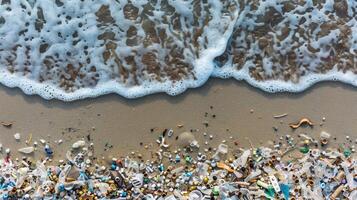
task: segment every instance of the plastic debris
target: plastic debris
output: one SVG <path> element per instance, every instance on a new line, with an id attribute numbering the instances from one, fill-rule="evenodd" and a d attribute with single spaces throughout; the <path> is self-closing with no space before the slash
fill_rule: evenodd
<path id="1" fill-rule="evenodd" d="M 51 157 L 53 154 L 53 152 L 51 148 L 48 144 L 46 144 L 44 149 L 47 157 Z"/>
<path id="2" fill-rule="evenodd" d="M 326 145 L 328 143 L 331 136 L 330 134 L 324 131 L 323 130 L 320 134 L 320 140 L 321 144 Z"/>
<path id="3" fill-rule="evenodd" d="M 172 129 L 169 129 L 167 132 L 167 136 L 169 137 L 173 137 L 172 136 L 174 132 Z"/>
<path id="4" fill-rule="evenodd" d="M 75 149 L 77 149 L 85 146 L 85 141 L 84 140 L 80 140 L 72 144 L 72 148 Z"/>
<path id="5" fill-rule="evenodd" d="M 218 162 L 217 165 L 218 168 L 227 170 L 228 172 L 233 173 L 234 171 L 231 167 L 227 165 L 222 162 Z"/>
<path id="6" fill-rule="evenodd" d="M 306 146 L 300 148 L 300 152 L 305 154 L 309 152 L 309 148 Z"/>
<path id="7" fill-rule="evenodd" d="M 10 149 L 7 149 L 5 156 L 0 162 L 0 199 L 116 199 L 179 200 L 226 199 L 230 200 L 247 199 L 322 199 L 356 199 L 357 179 L 356 157 L 352 150 L 347 157 L 344 150 L 349 148 L 331 148 L 319 149 L 314 144 L 314 138 L 300 137 L 301 141 L 295 141 L 286 136 L 287 143 L 276 148 L 263 147 L 247 149 L 229 149 L 228 144 L 220 144 L 215 151 L 207 152 L 192 151 L 189 147 L 182 150 L 178 149 L 173 151 L 161 145 L 157 145 L 158 156 L 144 162 L 133 157 L 112 158 L 105 166 L 92 157 L 94 150 L 93 144 L 88 144 L 81 140 L 77 146 L 66 153 L 66 161 L 62 160 L 56 165 L 51 165 L 50 158 L 54 153 L 47 142 L 45 146 L 46 159 L 33 163 L 26 159 L 18 160 L 11 158 Z M 35 147 L 24 147 L 21 152 L 32 152 Z M 297 158 L 292 154 L 297 153 Z"/>
<path id="8" fill-rule="evenodd" d="M 346 148 L 347 149 L 344 149 L 343 153 L 345 157 L 349 157 L 351 154 L 352 153 L 350 149 Z"/>
<path id="9" fill-rule="evenodd" d="M 214 159 L 218 160 L 222 159 L 221 157 L 226 155 L 228 152 L 228 147 L 227 145 L 222 143 L 222 144 L 219 145 L 216 152 L 213 156 Z"/>
<path id="10" fill-rule="evenodd" d="M 15 133 L 14 136 L 15 140 L 19 141 L 21 138 L 21 137 L 20 133 Z"/>
<path id="11" fill-rule="evenodd" d="M 285 200 L 289 200 L 290 196 L 290 191 L 289 193 L 290 188 L 289 185 L 285 184 L 281 184 L 280 186 L 283 196 Z"/>
<path id="12" fill-rule="evenodd" d="M 33 148 L 35 147 L 26 147 L 22 148 L 18 149 L 18 150 L 20 153 L 29 154 L 33 153 L 35 149 Z"/>
<path id="13" fill-rule="evenodd" d="M 274 199 L 275 195 L 275 192 L 273 187 L 272 186 L 268 186 L 265 191 L 266 197 L 270 199 Z"/>
<path id="14" fill-rule="evenodd" d="M 203 196 L 201 192 L 199 190 L 196 190 L 192 191 L 189 195 L 189 200 L 202 200 Z M 176 199 L 175 197 L 174 199 Z"/>
<path id="15" fill-rule="evenodd" d="M 281 191 L 280 188 L 278 181 L 276 177 L 272 175 L 270 175 L 269 178 L 271 183 L 273 187 L 276 192 L 280 192 Z"/>

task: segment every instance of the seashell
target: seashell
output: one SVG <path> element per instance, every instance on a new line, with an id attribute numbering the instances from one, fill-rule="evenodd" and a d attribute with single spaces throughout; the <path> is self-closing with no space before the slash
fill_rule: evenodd
<path id="1" fill-rule="evenodd" d="M 290 123 L 289 126 L 294 129 L 296 129 L 303 125 L 305 125 L 305 124 L 310 126 L 311 127 L 314 125 L 310 119 L 306 118 L 302 118 L 299 122 L 295 123 Z"/>

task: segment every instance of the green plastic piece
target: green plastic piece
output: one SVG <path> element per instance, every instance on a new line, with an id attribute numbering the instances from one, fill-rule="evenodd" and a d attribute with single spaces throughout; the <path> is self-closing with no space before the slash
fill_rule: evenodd
<path id="1" fill-rule="evenodd" d="M 143 180 L 144 184 L 148 184 L 150 181 L 150 179 L 148 178 L 144 178 Z"/>
<path id="2" fill-rule="evenodd" d="M 214 187 L 212 190 L 213 195 L 215 196 L 219 196 L 219 191 L 218 187 Z"/>
<path id="3" fill-rule="evenodd" d="M 309 152 L 309 148 L 305 146 L 305 147 L 300 148 L 300 152 L 305 154 Z"/>
<path id="4" fill-rule="evenodd" d="M 275 191 L 273 187 L 271 186 L 269 186 L 265 191 L 266 197 L 270 199 L 274 199 L 275 195 Z"/>
<path id="5" fill-rule="evenodd" d="M 186 163 L 191 163 L 191 157 L 190 156 L 186 156 L 185 159 Z"/>
<path id="6" fill-rule="evenodd" d="M 349 149 L 345 149 L 343 153 L 345 157 L 349 157 L 351 154 L 351 150 Z"/>

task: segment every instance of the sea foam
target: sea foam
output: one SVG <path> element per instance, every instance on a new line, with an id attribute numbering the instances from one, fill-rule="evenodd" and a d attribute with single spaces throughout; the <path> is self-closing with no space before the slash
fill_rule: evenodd
<path id="1" fill-rule="evenodd" d="M 3 0 L 0 4 L 0 82 L 9 87 L 19 87 L 27 94 L 37 94 L 46 99 L 54 98 L 66 101 L 98 96 L 110 93 L 116 93 L 128 98 L 134 98 L 154 93 L 165 92 L 171 95 L 176 95 L 188 89 L 201 86 L 212 76 L 224 78 L 234 77 L 238 80 L 244 80 L 253 85 L 269 92 L 289 91 L 294 92 L 302 91 L 316 82 L 327 80 L 338 80 L 357 86 L 356 65 L 357 41 L 357 3 L 353 0 L 324 1 L 276 0 L 265 1 L 261 0 L 207 0 L 203 1 L 189 0 L 64 0 Z"/>

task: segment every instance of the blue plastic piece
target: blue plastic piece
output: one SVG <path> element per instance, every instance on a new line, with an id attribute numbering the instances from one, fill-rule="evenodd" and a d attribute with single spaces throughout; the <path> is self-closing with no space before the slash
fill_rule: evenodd
<path id="1" fill-rule="evenodd" d="M 332 191 L 332 189 L 330 185 L 328 184 L 326 184 L 322 191 L 324 191 L 322 192 L 326 195 L 324 196 L 329 196 Z"/>
<path id="2" fill-rule="evenodd" d="M 176 163 L 179 163 L 181 159 L 179 155 L 177 154 L 175 158 Z"/>
<path id="3" fill-rule="evenodd" d="M 52 156 L 53 154 L 53 153 L 52 149 L 48 146 L 45 147 L 45 152 L 47 156 Z"/>
<path id="4" fill-rule="evenodd" d="M 88 176 L 84 173 L 86 172 L 80 171 L 80 174 L 78 179 L 81 180 L 88 180 Z"/>
<path id="5" fill-rule="evenodd" d="M 327 186 L 326 185 L 325 182 L 321 181 L 320 184 L 320 188 L 323 189 Z"/>
<path id="6" fill-rule="evenodd" d="M 7 200 L 9 196 L 7 195 L 9 194 L 5 194 L 1 197 L 5 200 Z"/>
<path id="7" fill-rule="evenodd" d="M 64 184 L 62 183 L 60 184 L 58 189 L 60 190 L 58 191 L 64 191 L 65 189 Z"/>
<path id="8" fill-rule="evenodd" d="M 93 184 L 91 180 L 89 180 L 88 183 L 88 188 L 89 192 L 93 193 L 94 191 L 94 189 Z"/>
<path id="9" fill-rule="evenodd" d="M 160 172 L 164 171 L 164 165 L 162 164 L 160 164 L 158 168 Z"/>
<path id="10" fill-rule="evenodd" d="M 125 191 L 124 190 L 121 194 L 121 197 L 126 197 L 127 196 L 127 192 Z"/>
<path id="11" fill-rule="evenodd" d="M 287 184 L 280 184 L 280 188 L 284 197 L 285 200 L 289 200 L 290 196 L 289 189 L 290 191 L 290 186 Z"/>

